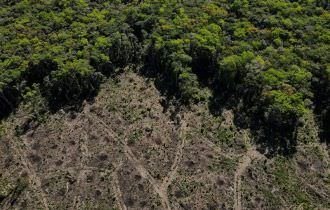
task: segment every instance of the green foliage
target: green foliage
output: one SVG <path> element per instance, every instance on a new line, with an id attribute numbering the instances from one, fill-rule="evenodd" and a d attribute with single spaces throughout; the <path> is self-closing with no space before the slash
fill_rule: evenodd
<path id="1" fill-rule="evenodd" d="M 5 128 L 2 122 L 0 122 L 0 137 L 2 137 L 3 136 L 5 132 Z"/>
<path id="2" fill-rule="evenodd" d="M 293 164 L 287 160 L 283 158 L 276 158 L 275 160 L 274 175 L 275 182 L 279 187 L 281 191 L 285 192 L 288 196 L 284 198 L 287 201 L 295 203 L 297 205 L 303 206 L 305 208 L 312 208 L 313 204 L 313 201 L 309 194 L 304 191 L 300 189 L 301 185 L 301 180 L 298 178 L 294 169 L 291 165 Z"/>
<path id="3" fill-rule="evenodd" d="M 203 96 L 199 93 L 202 91 L 198 88 L 199 85 L 197 77 L 195 74 L 189 73 L 189 71 L 182 71 L 182 73 L 180 74 L 178 79 L 179 89 L 182 95 L 182 98 L 187 101 L 193 100 L 197 101 L 201 101 Z"/>
<path id="4" fill-rule="evenodd" d="M 161 84 L 167 94 L 172 94 L 186 102 L 191 103 L 207 99 L 204 88 L 211 89 L 214 98 L 221 97 L 220 101 L 231 101 L 224 97 L 232 97 L 243 103 L 245 112 L 252 118 L 253 115 L 259 116 L 264 123 L 271 123 L 270 118 L 261 116 L 271 116 L 283 119 L 283 123 L 278 122 L 275 126 L 296 126 L 298 118 L 308 112 L 315 111 L 323 122 L 329 117 L 329 62 L 330 58 L 329 27 L 329 7 L 321 1 L 303 1 L 271 0 L 197 1 L 191 2 L 147 0 L 143 1 L 116 1 L 62 0 L 44 1 L 26 0 L 24 1 L 1 1 L 0 6 L 0 97 L 1 118 L 14 109 L 24 94 L 25 87 L 31 88 L 34 84 L 39 85 L 42 97 L 47 98 L 49 105 L 57 108 L 73 104 L 95 95 L 104 75 L 111 76 L 118 68 L 122 68 L 130 64 L 144 65 Z"/>
<path id="5" fill-rule="evenodd" d="M 57 109 L 66 104 L 69 105 L 74 105 L 86 98 L 89 98 L 97 93 L 100 84 L 102 80 L 102 75 L 98 73 L 80 72 L 86 70 L 84 65 L 84 69 L 68 69 L 67 71 L 59 72 L 54 72 L 51 76 L 49 80 L 45 81 L 45 86 L 46 96 L 49 101 L 49 104 L 52 109 Z M 75 65 L 74 63 L 70 65 Z M 80 66 L 80 64 L 77 65 Z"/>
<path id="6" fill-rule="evenodd" d="M 66 1 L 62 0 L 50 1 L 37 1 L 27 0 L 11 4 L 0 4 L 1 8 L 0 41 L 1 46 L 0 65 L 0 92 L 2 93 L 0 98 L 1 116 L 6 112 L 12 111 L 17 103 L 22 97 L 24 88 L 16 88 L 22 85 L 31 86 L 35 83 L 41 85 L 42 95 L 49 99 L 51 104 L 55 104 L 59 107 L 67 103 L 72 104 L 79 99 L 92 95 L 96 91 L 101 79 L 95 72 L 99 71 L 108 75 L 113 69 L 109 53 L 109 49 L 116 40 L 111 38 L 110 34 L 117 33 L 123 25 L 113 21 L 113 17 L 117 18 L 116 14 L 110 12 L 113 6 L 105 2 L 94 4 L 84 0 Z M 129 50 L 120 49 L 122 54 L 127 56 Z M 15 88 L 18 93 L 12 93 Z M 118 18 L 119 23 L 123 19 Z"/>
<path id="7" fill-rule="evenodd" d="M 226 143 L 224 144 L 228 145 L 231 145 L 233 143 L 234 139 L 234 132 L 232 131 L 228 128 L 220 128 L 217 133 L 216 135 L 218 140 L 219 145 Z"/>
<path id="8" fill-rule="evenodd" d="M 2 200 L 8 196 L 9 196 L 11 192 L 15 189 L 15 185 L 11 183 L 6 180 L 2 179 L 0 179 L 0 200 Z"/>
<path id="9" fill-rule="evenodd" d="M 266 93 L 265 94 L 266 99 L 271 109 L 278 111 L 279 113 L 286 114 L 292 114 L 292 113 L 298 116 L 298 117 L 303 115 L 303 114 L 307 112 L 307 110 L 304 104 L 303 98 L 303 94 L 297 93 L 292 94 L 281 91 L 275 90 L 273 90 Z"/>

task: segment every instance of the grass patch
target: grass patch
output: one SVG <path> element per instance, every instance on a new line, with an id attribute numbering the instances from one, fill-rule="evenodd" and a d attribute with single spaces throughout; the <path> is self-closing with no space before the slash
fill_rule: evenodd
<path id="1" fill-rule="evenodd" d="M 137 141 L 141 140 L 140 139 L 143 135 L 143 131 L 139 129 L 138 130 L 134 130 L 132 134 L 129 135 L 128 140 L 128 144 L 133 145 L 131 144 L 135 144 Z"/>
<path id="2" fill-rule="evenodd" d="M 218 160 L 214 162 L 212 162 L 212 164 L 208 166 L 209 170 L 214 171 L 212 172 L 221 171 L 234 171 L 236 168 L 237 164 L 237 160 L 236 159 L 228 158 L 223 157 L 225 158 Z"/>
<path id="3" fill-rule="evenodd" d="M 311 207 L 313 202 L 312 201 L 309 195 L 305 192 L 304 192 L 302 187 L 304 183 L 300 183 L 300 182 L 290 161 L 283 158 L 277 158 L 275 164 L 275 168 L 274 175 L 276 184 L 280 189 L 283 193 L 281 193 L 283 199 L 287 201 L 288 203 L 306 207 Z"/>
<path id="4" fill-rule="evenodd" d="M 217 144 L 220 145 L 224 144 L 228 145 L 232 145 L 234 142 L 234 132 L 232 131 L 228 128 L 219 128 L 219 129 L 216 134 Z"/>
<path id="5" fill-rule="evenodd" d="M 16 186 L 8 181 L 3 179 L 0 179 L 0 201 L 2 200 L 11 194 L 11 193 L 15 188 Z"/>
<path id="6" fill-rule="evenodd" d="M 180 197 L 187 197 L 191 195 L 193 193 L 194 193 L 198 186 L 200 186 L 200 182 L 199 184 L 198 182 L 194 181 L 183 180 L 181 183 L 177 183 L 180 185 L 178 185 L 179 189 L 176 193 L 177 195 L 175 196 Z"/>

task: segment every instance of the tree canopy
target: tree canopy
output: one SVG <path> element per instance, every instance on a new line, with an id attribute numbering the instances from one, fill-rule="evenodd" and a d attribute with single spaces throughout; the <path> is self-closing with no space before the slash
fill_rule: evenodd
<path id="1" fill-rule="evenodd" d="M 246 124 L 253 127 L 252 119 L 258 118 L 258 125 L 267 125 L 280 128 L 287 127 L 293 132 L 299 119 L 308 113 L 315 113 L 318 117 L 323 138 L 329 140 L 330 42 L 330 19 L 329 4 L 318 0 L 302 0 L 298 1 L 280 0 L 236 0 L 232 1 L 216 0 L 212 1 L 104 0 L 93 1 L 89 0 L 18 0 L 0 2 L 0 117 L 5 116 L 12 111 L 23 98 L 22 94 L 34 84 L 38 84 L 44 97 L 48 100 L 50 108 L 54 109 L 73 104 L 95 95 L 103 78 L 112 75 L 117 69 L 131 64 L 142 65 L 146 71 L 153 74 L 159 81 L 166 94 L 172 94 L 184 103 L 196 103 L 203 101 L 216 99 L 234 101 L 230 106 L 245 112 L 251 121 Z M 282 134 L 274 133 L 274 139 L 280 140 L 284 138 Z M 244 101 L 244 110 L 237 107 L 238 101 Z M 207 94 L 205 89 L 211 90 L 212 95 Z"/>

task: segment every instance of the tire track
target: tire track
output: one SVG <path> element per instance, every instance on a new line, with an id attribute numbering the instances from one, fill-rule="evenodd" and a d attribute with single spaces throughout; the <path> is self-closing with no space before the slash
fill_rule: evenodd
<path id="1" fill-rule="evenodd" d="M 171 209 L 170 207 L 170 203 L 167 195 L 167 191 L 166 194 L 162 188 L 161 190 L 161 185 L 154 179 L 148 171 L 143 165 L 135 156 L 130 148 L 126 145 L 124 147 L 125 154 L 129 160 L 130 161 L 134 164 L 133 165 L 138 172 L 139 172 L 141 176 L 147 180 L 151 185 L 156 193 L 157 193 L 161 200 L 162 205 L 164 208 L 165 209 Z"/>
<path id="2" fill-rule="evenodd" d="M 118 208 L 119 206 L 121 210 L 127 210 L 127 208 L 123 200 L 122 192 L 121 191 L 119 182 L 118 177 L 118 171 L 121 167 L 121 163 L 112 174 L 113 182 L 113 189 L 115 196 L 116 200 L 118 203 Z"/>
<path id="3" fill-rule="evenodd" d="M 180 128 L 180 131 L 179 136 L 181 140 L 181 143 L 177 146 L 177 150 L 174 161 L 171 167 L 171 169 L 168 175 L 168 176 L 165 177 L 162 184 L 162 188 L 167 191 L 167 190 L 169 186 L 173 181 L 176 177 L 178 168 L 183 156 L 183 150 L 186 144 L 185 134 L 187 125 L 185 121 L 182 121 Z"/>
<path id="4" fill-rule="evenodd" d="M 48 201 L 46 195 L 43 191 L 42 187 L 41 186 L 41 181 L 34 169 L 26 154 L 23 149 L 20 148 L 19 141 L 22 140 L 25 147 L 26 147 L 26 145 L 23 139 L 19 138 L 20 139 L 13 139 L 12 144 L 10 144 L 10 145 L 12 149 L 16 154 L 21 163 L 23 164 L 24 168 L 27 172 L 28 177 L 30 185 L 31 185 L 40 201 L 43 205 L 45 210 L 49 210 L 49 206 Z"/>
<path id="5" fill-rule="evenodd" d="M 242 192 L 241 188 L 242 182 L 242 176 L 245 172 L 246 170 L 251 164 L 253 160 L 260 159 L 264 157 L 257 151 L 255 147 L 250 147 L 244 156 L 242 157 L 240 162 L 236 170 L 234 177 L 234 210 L 242 210 Z"/>
<path id="6" fill-rule="evenodd" d="M 182 119 L 179 131 L 179 139 L 182 140 L 178 143 L 175 157 L 169 173 L 163 180 L 160 184 L 149 172 L 146 168 L 141 162 L 135 155 L 131 149 L 127 144 L 126 139 L 123 141 L 119 141 L 123 146 L 125 155 L 142 177 L 146 179 L 150 184 L 160 199 L 164 209 L 170 210 L 171 208 L 170 202 L 168 196 L 168 187 L 173 181 L 176 177 L 177 172 L 178 168 L 183 156 L 183 150 L 186 144 L 185 135 L 187 125 Z M 95 120 L 101 124 L 108 135 L 115 139 L 120 139 L 107 124 L 101 119 L 93 114 L 90 114 L 94 116 L 89 116 L 94 120 Z M 120 204 L 121 208 L 124 209 L 126 208 L 124 204 Z M 121 192 L 116 194 L 120 197 Z M 119 183 L 116 188 L 118 189 Z"/>

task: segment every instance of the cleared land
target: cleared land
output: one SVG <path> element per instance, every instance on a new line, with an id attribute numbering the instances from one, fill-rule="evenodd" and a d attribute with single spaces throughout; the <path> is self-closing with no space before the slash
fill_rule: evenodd
<path id="1" fill-rule="evenodd" d="M 329 198 L 329 151 L 322 145 L 314 141 L 297 147 L 299 151 L 289 158 L 278 156 L 267 158 L 256 150 L 248 130 L 238 130 L 233 123 L 233 112 L 226 109 L 222 115 L 217 117 L 209 114 L 206 104 L 187 108 L 171 105 L 166 109 L 161 105 L 163 100 L 153 83 L 132 72 L 128 72 L 106 82 L 93 103 L 85 103 L 83 110 L 77 113 L 60 111 L 52 115 L 43 123 L 38 126 L 31 126 L 22 134 L 17 134 L 17 128 L 25 124 L 28 118 L 23 108 L 3 124 L 4 133 L 1 138 L 0 149 L 0 209 L 277 209 L 281 208 L 294 209 L 305 209 L 309 208 L 326 209 L 330 207 Z"/>

